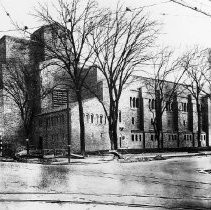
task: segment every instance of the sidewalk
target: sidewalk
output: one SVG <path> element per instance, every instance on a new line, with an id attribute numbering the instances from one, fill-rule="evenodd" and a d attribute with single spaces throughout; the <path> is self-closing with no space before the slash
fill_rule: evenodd
<path id="1" fill-rule="evenodd" d="M 139 162 L 152 161 L 170 159 L 170 158 L 185 157 L 204 156 L 211 155 L 211 151 L 205 151 L 201 152 L 194 153 L 182 152 L 176 152 L 156 153 L 152 153 L 132 154 L 126 154 L 122 155 L 122 159 L 117 160 L 112 154 L 108 154 L 100 156 L 95 155 L 91 155 L 83 159 L 71 159 L 71 164 L 98 164 L 107 163 L 111 161 L 117 161 L 121 163 Z M 51 165 L 63 165 L 68 164 L 68 162 L 67 158 L 55 158 L 54 161 L 51 162 Z"/>
<path id="2" fill-rule="evenodd" d="M 178 152 L 152 153 L 132 154 L 123 154 L 121 159 L 117 160 L 112 154 L 108 154 L 100 156 L 95 155 L 91 155 L 83 159 L 71 158 L 70 160 L 70 164 L 77 164 L 81 165 L 92 164 L 98 164 L 107 163 L 111 161 L 117 161 L 121 163 L 139 162 L 152 161 L 170 159 L 170 158 L 185 157 L 204 156 L 211 155 L 211 151 L 204 151 L 202 152 L 196 152 L 192 153 L 184 152 Z M 68 163 L 68 158 L 60 157 L 62 158 L 56 157 L 51 157 L 53 156 L 47 157 L 47 155 L 44 159 L 34 158 L 30 158 L 23 162 L 27 163 L 57 165 L 67 165 Z M 0 162 L 15 162 L 13 159 L 9 158 L 0 157 Z"/>

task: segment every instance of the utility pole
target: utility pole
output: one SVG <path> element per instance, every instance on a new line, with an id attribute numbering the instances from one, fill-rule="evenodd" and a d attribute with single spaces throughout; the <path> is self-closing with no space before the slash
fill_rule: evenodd
<path id="1" fill-rule="evenodd" d="M 67 92 L 67 134 L 68 146 L 67 144 L 68 148 L 68 163 L 70 163 L 70 153 L 71 141 L 70 137 L 71 139 L 70 134 L 70 123 L 69 108 L 69 90 L 67 90 L 66 94 Z"/>

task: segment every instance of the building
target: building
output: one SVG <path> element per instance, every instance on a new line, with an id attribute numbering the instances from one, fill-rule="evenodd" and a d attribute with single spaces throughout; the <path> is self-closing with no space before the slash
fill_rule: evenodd
<path id="1" fill-rule="evenodd" d="M 29 143 L 39 148 L 50 149 L 67 149 L 67 113 L 70 117 L 70 128 L 71 148 L 73 152 L 80 152 L 80 144 L 78 106 L 74 92 L 69 89 L 70 109 L 67 111 L 67 92 L 66 84 L 70 82 L 66 73 L 57 70 L 55 66 L 48 66 L 50 56 L 43 45 L 37 45 L 36 38 L 47 39 L 52 40 L 51 27 L 45 26 L 37 30 L 32 36 L 30 41 L 5 36 L 0 39 L 0 72 L 1 77 L 0 100 L 0 134 L 6 139 L 24 138 L 21 132 L 20 113 L 16 105 L 8 98 L 4 92 L 3 87 L 5 72 L 4 63 L 14 54 L 12 49 L 22 45 L 26 42 L 29 43 L 26 55 L 35 66 L 37 68 L 42 69 L 41 74 L 35 74 L 35 87 L 41 85 L 37 81 L 42 83 L 45 87 L 53 87 L 55 84 L 57 87 L 54 91 L 42 100 L 36 102 L 37 109 L 36 116 L 33 126 L 33 136 Z M 118 148 L 123 149 L 149 149 L 158 148 L 158 143 L 156 139 L 153 124 L 154 116 L 162 110 L 155 105 L 159 100 L 159 92 L 154 91 L 147 88 L 145 81 L 153 81 L 153 79 L 141 77 L 134 77 L 125 87 L 120 99 L 119 109 L 118 136 Z M 161 132 L 162 148 L 178 148 L 197 147 L 197 117 L 195 101 L 182 84 L 180 84 L 171 101 L 165 101 L 166 107 L 159 119 Z M 108 123 L 102 106 L 90 91 L 84 89 L 82 94 L 84 111 L 86 146 L 86 151 L 110 150 L 110 142 L 108 132 Z M 210 101 L 207 97 L 201 95 L 202 118 L 200 119 L 202 127 L 201 140 L 202 146 L 210 146 L 211 142 L 211 127 L 210 122 L 211 118 Z M 91 90 L 98 94 L 107 106 L 109 96 L 105 81 L 102 76 L 94 66 L 87 77 L 87 84 L 94 89 Z M 173 83 L 165 81 L 170 88 Z M 37 87 L 36 91 L 40 90 Z"/>
<path id="2" fill-rule="evenodd" d="M 144 83 L 145 80 L 153 80 L 149 78 L 136 77 L 135 80 L 127 85 L 122 94 L 119 105 L 118 146 L 119 149 L 147 149 L 158 148 L 158 142 L 156 141 L 155 134 L 152 122 L 156 107 L 155 104 L 156 96 L 149 92 Z M 187 90 L 182 90 L 180 94 L 176 94 L 163 113 L 161 122 L 162 126 L 162 132 L 163 148 L 178 148 L 197 147 L 197 116 L 195 103 L 191 96 Z M 44 146 L 49 149 L 60 148 L 67 149 L 67 109 L 65 105 L 56 108 L 52 105 L 52 109 L 38 115 L 36 122 L 36 139 L 43 139 Z M 96 98 L 92 97 L 83 101 L 84 111 L 85 130 L 86 142 L 86 151 L 110 150 L 110 144 L 108 130 L 108 123 L 102 106 Z M 71 147 L 73 152 L 80 152 L 80 146 L 78 108 L 77 101 L 70 104 L 69 116 L 70 114 Z M 202 96 L 201 102 L 202 110 L 202 123 L 201 144 L 203 147 L 210 146 L 211 142 L 210 131 L 210 119 L 207 114 L 210 113 L 210 102 L 207 97 Z M 105 103 L 107 102 L 108 94 L 105 82 L 97 71 L 97 84 L 101 83 L 101 94 Z M 177 90 L 185 88 L 181 85 L 179 85 Z M 165 81 L 170 85 L 173 83 Z"/>

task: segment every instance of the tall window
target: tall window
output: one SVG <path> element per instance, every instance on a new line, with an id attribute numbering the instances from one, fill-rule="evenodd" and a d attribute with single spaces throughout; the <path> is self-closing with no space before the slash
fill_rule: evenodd
<path id="1" fill-rule="evenodd" d="M 155 109 L 155 99 L 149 99 L 149 109 Z"/>
<path id="2" fill-rule="evenodd" d="M 121 111 L 119 111 L 119 122 L 121 122 L 122 118 L 121 120 L 122 115 L 121 117 Z"/>
<path id="3" fill-rule="evenodd" d="M 103 120 L 103 115 L 100 115 L 100 124 L 102 124 Z"/>
<path id="4" fill-rule="evenodd" d="M 89 121 L 89 114 L 86 114 L 86 117 L 88 123 Z"/>
<path id="5" fill-rule="evenodd" d="M 98 125 L 99 121 L 99 116 L 100 115 L 96 114 L 96 122 Z"/>
<path id="6" fill-rule="evenodd" d="M 52 96 L 53 107 L 57 107 L 62 105 L 66 105 L 67 103 L 67 91 L 65 90 L 58 89 L 53 91 Z"/>
<path id="7" fill-rule="evenodd" d="M 188 107 L 187 103 L 182 102 L 181 105 L 182 111 L 187 112 L 188 112 Z"/>
<path id="8" fill-rule="evenodd" d="M 139 108 L 140 105 L 139 98 L 134 97 L 130 97 L 130 107 L 133 108 Z"/>
<path id="9" fill-rule="evenodd" d="M 133 126 L 135 123 L 135 119 L 136 118 L 132 117 L 132 122 Z"/>
<path id="10" fill-rule="evenodd" d="M 94 121 L 94 116 L 95 115 L 91 114 L 91 123 L 95 122 Z"/>

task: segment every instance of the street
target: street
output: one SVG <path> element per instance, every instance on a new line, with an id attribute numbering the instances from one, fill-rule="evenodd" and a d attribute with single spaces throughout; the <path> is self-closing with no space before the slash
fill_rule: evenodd
<path id="1" fill-rule="evenodd" d="M 23 163 L 12 163 L 0 162 L 0 210 L 14 210 L 18 209 L 25 210 L 37 209 L 41 210 L 80 209 L 94 209 L 98 210 L 116 209 L 120 210 L 125 209 L 211 209 L 211 174 L 205 171 L 211 169 L 211 156 L 206 157 L 176 158 L 165 160 L 157 161 L 126 163 L 121 163 L 117 161 L 112 161 L 92 164 L 88 163 L 83 164 L 61 165 L 47 165 Z"/>

